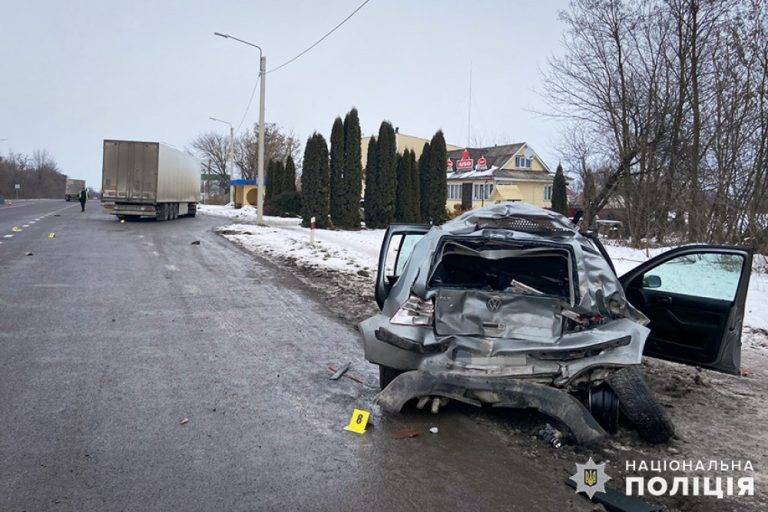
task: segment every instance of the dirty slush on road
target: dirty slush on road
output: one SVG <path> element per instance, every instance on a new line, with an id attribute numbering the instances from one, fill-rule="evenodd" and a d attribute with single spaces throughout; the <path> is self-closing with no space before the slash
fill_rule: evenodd
<path id="1" fill-rule="evenodd" d="M 551 419 L 535 411 L 503 409 L 477 408 L 452 402 L 448 406 L 471 418 L 479 428 L 490 429 L 498 434 L 500 446 L 525 454 L 532 464 L 545 468 L 564 481 L 573 471 L 576 463 L 582 463 L 592 456 L 596 460 L 609 462 L 610 486 L 624 491 L 627 461 L 692 460 L 751 460 L 755 466 L 755 487 L 759 489 L 768 483 L 764 462 L 768 459 L 765 440 L 755 425 L 765 424 L 768 419 L 768 391 L 765 384 L 768 374 L 764 353 L 768 345 L 768 332 L 743 328 L 745 376 L 739 377 L 644 357 L 642 363 L 645 377 L 657 400 L 666 409 L 676 428 L 676 437 L 668 444 L 652 445 L 642 440 L 633 429 L 622 427 L 601 446 L 591 448 L 570 444 L 555 448 L 546 431 Z M 243 230 L 219 229 L 218 233 L 254 256 L 275 266 L 275 270 L 289 268 L 302 286 L 342 322 L 357 330 L 360 322 L 378 313 L 374 295 L 375 275 L 367 269 L 348 272 L 323 268 L 272 252 L 268 248 L 258 251 L 240 242 L 250 234 L 244 224 Z M 670 510 L 766 510 L 768 498 L 757 493 L 752 497 L 742 497 L 713 501 L 701 496 L 666 496 L 653 499 Z M 366 398 L 372 403 L 377 389 L 366 389 Z M 396 434 L 408 437 L 400 426 Z M 429 416 L 428 407 L 421 414 Z"/>

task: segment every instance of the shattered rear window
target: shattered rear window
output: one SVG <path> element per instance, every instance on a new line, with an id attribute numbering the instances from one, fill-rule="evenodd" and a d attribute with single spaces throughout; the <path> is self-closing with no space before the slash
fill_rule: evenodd
<path id="1" fill-rule="evenodd" d="M 572 287 L 570 265 L 570 253 L 564 249 L 549 247 L 534 247 L 507 242 L 501 242 L 488 240 L 456 241 L 451 240 L 444 243 L 433 271 L 429 287 L 436 288 L 446 287 L 504 292 L 528 295 L 542 295 L 570 299 Z"/>

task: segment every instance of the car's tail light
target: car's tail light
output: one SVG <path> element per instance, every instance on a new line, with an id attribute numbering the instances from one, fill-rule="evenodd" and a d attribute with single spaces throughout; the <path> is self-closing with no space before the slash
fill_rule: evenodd
<path id="1" fill-rule="evenodd" d="M 424 300 L 412 294 L 408 299 L 398 310 L 391 319 L 391 323 L 401 325 L 429 326 L 432 325 L 434 316 L 434 304 L 432 300 Z"/>

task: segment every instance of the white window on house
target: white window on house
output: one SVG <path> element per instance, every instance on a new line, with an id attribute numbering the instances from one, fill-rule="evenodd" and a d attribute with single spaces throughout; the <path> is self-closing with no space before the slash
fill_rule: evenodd
<path id="1" fill-rule="evenodd" d="M 524 157 L 526 156 L 516 156 L 515 159 L 515 166 L 518 168 L 531 168 L 532 164 L 532 160 L 529 158 Z"/>
<path id="2" fill-rule="evenodd" d="M 461 200 L 461 184 L 448 184 L 448 199 L 453 200 Z"/>
<path id="3" fill-rule="evenodd" d="M 473 200 L 489 200 L 493 190 L 493 185 L 489 183 L 484 184 L 473 184 Z"/>
<path id="4" fill-rule="evenodd" d="M 553 190 L 553 186 L 549 185 L 544 187 L 544 200 L 549 201 L 551 201 L 552 197 Z"/>

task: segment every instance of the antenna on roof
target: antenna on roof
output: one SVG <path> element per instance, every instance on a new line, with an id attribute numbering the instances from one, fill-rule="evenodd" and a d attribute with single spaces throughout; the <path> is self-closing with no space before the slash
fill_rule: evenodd
<path id="1" fill-rule="evenodd" d="M 471 112 L 472 90 L 472 66 L 470 61 L 469 74 L 469 93 L 468 108 L 467 131 L 467 148 L 470 144 L 471 120 Z"/>

